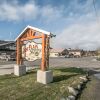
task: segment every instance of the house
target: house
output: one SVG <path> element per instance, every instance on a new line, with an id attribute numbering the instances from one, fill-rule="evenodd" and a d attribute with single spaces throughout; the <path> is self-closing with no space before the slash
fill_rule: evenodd
<path id="1" fill-rule="evenodd" d="M 83 51 L 82 57 L 83 56 L 85 57 L 90 56 L 96 56 L 100 53 L 97 51 Z"/>
<path id="2" fill-rule="evenodd" d="M 64 49 L 50 49 L 50 57 L 57 57 L 62 56 L 62 51 L 63 53 Z"/>
<path id="3" fill-rule="evenodd" d="M 68 57 L 81 57 L 82 55 L 82 50 L 77 49 L 73 50 L 75 49 L 50 49 L 50 57 L 57 57 L 61 56 Z"/>
<path id="4" fill-rule="evenodd" d="M 96 56 L 97 54 L 97 52 L 95 51 L 88 51 L 89 56 Z"/>
<path id="5" fill-rule="evenodd" d="M 16 46 L 15 41 L 3 41 L 1 42 L 0 43 L 0 51 L 3 50 L 16 50 Z"/>
<path id="6" fill-rule="evenodd" d="M 1 42 L 0 43 L 0 54 L 3 53 L 11 54 L 9 53 L 14 52 L 15 52 L 16 48 L 16 44 L 15 41 L 3 41 Z"/>
<path id="7" fill-rule="evenodd" d="M 11 59 L 13 60 L 14 59 L 15 61 L 16 57 L 16 51 L 15 53 L 16 49 L 16 45 L 15 41 L 4 41 L 0 40 L 0 59 L 3 60 L 7 60 L 7 61 Z"/>
<path id="8" fill-rule="evenodd" d="M 62 56 L 69 55 L 69 53 L 68 49 L 65 49 L 61 52 Z"/>
<path id="9" fill-rule="evenodd" d="M 70 56 L 73 57 L 81 57 L 82 55 L 82 50 L 76 49 L 72 49 L 68 50 Z"/>

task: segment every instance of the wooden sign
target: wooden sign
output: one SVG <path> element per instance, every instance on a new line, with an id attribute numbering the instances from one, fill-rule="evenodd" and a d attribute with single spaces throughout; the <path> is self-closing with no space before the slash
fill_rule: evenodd
<path id="1" fill-rule="evenodd" d="M 41 29 L 30 26 L 27 26 L 19 35 L 16 39 L 16 45 L 17 43 L 16 48 L 17 46 L 16 50 L 17 58 L 16 56 L 17 61 L 17 65 L 22 65 L 23 63 L 23 58 L 29 61 L 33 61 L 37 59 L 41 59 L 41 70 L 43 71 L 48 70 L 49 64 L 49 47 L 50 43 L 49 41 L 51 34 L 51 33 Z M 35 39 L 40 39 L 42 40 L 41 44 L 39 44 L 32 41 Z M 27 44 L 23 45 L 24 43 L 24 41 L 28 41 Z"/>
<path id="2" fill-rule="evenodd" d="M 23 58 L 29 61 L 33 61 L 37 59 L 41 59 L 42 57 L 42 44 L 37 43 L 33 41 L 29 41 L 24 45 L 22 47 L 22 58 Z"/>

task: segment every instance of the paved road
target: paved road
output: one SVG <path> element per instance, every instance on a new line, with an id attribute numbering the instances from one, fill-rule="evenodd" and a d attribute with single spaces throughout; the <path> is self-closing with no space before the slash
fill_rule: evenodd
<path id="1" fill-rule="evenodd" d="M 87 68 L 91 69 L 96 68 L 100 68 L 100 62 L 95 60 L 96 58 L 95 57 L 91 57 L 77 58 L 63 58 L 59 57 L 61 58 L 50 58 L 50 67 L 76 67 Z M 14 62 L 9 61 L 11 62 L 4 62 L 0 61 L 0 65 L 1 63 L 0 68 L 0 75 L 3 74 L 7 73 L 5 74 L 13 73 L 13 69 L 14 65 L 16 62 L 12 61 Z M 40 67 L 41 63 L 41 60 L 37 60 L 33 62 L 26 62 L 25 60 L 24 64 L 27 66 L 28 70 L 29 68 Z"/>
<path id="2" fill-rule="evenodd" d="M 92 76 L 94 75 L 90 76 L 91 80 L 92 81 L 89 81 L 86 85 L 86 86 L 82 92 L 82 93 L 79 98 L 78 100 L 100 100 L 100 74 L 96 74 L 96 77 Z"/>

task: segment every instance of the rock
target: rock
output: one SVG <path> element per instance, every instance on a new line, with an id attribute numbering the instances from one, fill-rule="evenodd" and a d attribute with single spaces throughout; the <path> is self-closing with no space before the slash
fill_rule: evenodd
<path id="1" fill-rule="evenodd" d="M 67 100 L 65 98 L 61 98 L 60 100 Z"/>
<path id="2" fill-rule="evenodd" d="M 68 87 L 69 93 L 73 94 L 75 97 L 78 93 L 78 90 L 77 90 L 72 87 Z"/>
<path id="3" fill-rule="evenodd" d="M 89 80 L 85 77 L 87 76 L 84 76 L 79 78 L 83 80 L 83 82 L 87 82 Z"/>
<path id="4" fill-rule="evenodd" d="M 75 100 L 75 96 L 71 95 L 67 97 L 66 100 Z"/>
<path id="5" fill-rule="evenodd" d="M 83 82 L 81 80 L 80 85 L 83 85 Z"/>
<path id="6" fill-rule="evenodd" d="M 78 91 L 79 90 L 81 89 L 81 85 L 79 84 L 77 87 Z"/>
<path id="7" fill-rule="evenodd" d="M 78 78 L 82 79 L 85 79 L 87 77 L 85 76 L 82 76 Z"/>
<path id="8" fill-rule="evenodd" d="M 86 82 L 89 80 L 87 79 L 85 80 L 83 81 Z"/>

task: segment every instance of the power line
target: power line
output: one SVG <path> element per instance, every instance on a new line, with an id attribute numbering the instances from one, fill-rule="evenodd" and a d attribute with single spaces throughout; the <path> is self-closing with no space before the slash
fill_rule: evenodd
<path id="1" fill-rule="evenodd" d="M 97 19 L 97 23 L 99 23 L 100 22 L 99 19 L 97 11 L 95 4 L 95 0 L 93 0 L 93 6 L 95 13 Z"/>
<path id="2" fill-rule="evenodd" d="M 97 10 L 96 12 L 95 0 L 93 0 L 93 5 L 96 16 L 97 17 L 98 17 Z"/>

